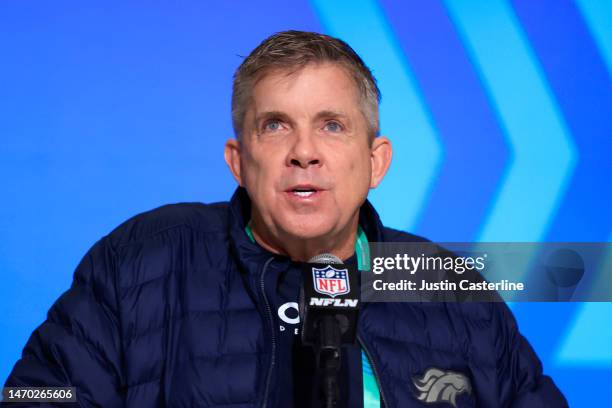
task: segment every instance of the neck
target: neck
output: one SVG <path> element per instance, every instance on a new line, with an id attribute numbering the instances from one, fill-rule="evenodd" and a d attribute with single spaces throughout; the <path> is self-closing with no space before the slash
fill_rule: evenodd
<path id="1" fill-rule="evenodd" d="M 313 257 L 322 253 L 330 253 L 335 255 L 342 260 L 348 259 L 354 252 L 355 242 L 357 238 L 358 220 L 358 216 L 355 216 L 353 220 L 344 228 L 339 232 L 328 237 L 302 238 L 293 236 L 285 233 L 273 234 L 256 218 L 252 218 L 252 223 L 251 225 L 253 236 L 257 243 L 266 250 L 273 253 L 287 256 L 295 261 L 306 262 Z"/>

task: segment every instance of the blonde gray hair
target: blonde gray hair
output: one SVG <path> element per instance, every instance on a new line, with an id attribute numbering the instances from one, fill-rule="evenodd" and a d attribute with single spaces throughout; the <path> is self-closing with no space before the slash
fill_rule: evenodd
<path id="1" fill-rule="evenodd" d="M 274 34 L 266 39 L 247 56 L 238 68 L 234 75 L 232 98 L 232 122 L 235 134 L 239 139 L 243 132 L 244 117 L 251 99 L 252 89 L 261 78 L 272 70 L 280 69 L 285 71 L 289 74 L 297 71 L 310 63 L 334 63 L 344 68 L 350 75 L 354 81 L 359 92 L 361 109 L 368 126 L 368 133 L 372 141 L 379 133 L 379 105 L 381 97 L 380 91 L 370 70 L 358 55 L 346 42 L 330 36 L 318 33 L 291 30 Z"/>

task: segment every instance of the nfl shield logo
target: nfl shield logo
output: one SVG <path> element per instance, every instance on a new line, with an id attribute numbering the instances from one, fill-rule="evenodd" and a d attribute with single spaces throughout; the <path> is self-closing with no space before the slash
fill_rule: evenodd
<path id="1" fill-rule="evenodd" d="M 350 289 L 347 269 L 336 269 L 331 266 L 327 266 L 323 269 L 315 268 L 312 269 L 313 274 L 314 286 L 316 292 L 333 297 L 349 293 Z"/>

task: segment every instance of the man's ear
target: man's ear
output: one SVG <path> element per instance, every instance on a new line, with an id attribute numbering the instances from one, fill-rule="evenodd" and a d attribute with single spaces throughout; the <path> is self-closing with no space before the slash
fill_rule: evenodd
<path id="1" fill-rule="evenodd" d="M 370 188 L 376 188 L 384 177 L 391 163 L 392 157 L 392 145 L 388 138 L 380 135 L 373 140 L 371 150 L 371 157 L 372 171 L 370 183 Z"/>
<path id="2" fill-rule="evenodd" d="M 241 157 L 241 145 L 239 141 L 235 139 L 229 139 L 226 143 L 224 149 L 224 157 L 225 161 L 229 168 L 233 176 L 240 186 L 243 186 L 241 172 L 240 155 Z"/>

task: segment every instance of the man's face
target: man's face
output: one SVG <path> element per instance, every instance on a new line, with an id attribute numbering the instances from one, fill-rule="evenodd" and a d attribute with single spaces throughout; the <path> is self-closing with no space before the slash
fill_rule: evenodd
<path id="1" fill-rule="evenodd" d="M 245 114 L 241 143 L 235 150 L 239 159 L 238 166 L 230 166 L 239 183 L 246 188 L 253 204 L 253 221 L 263 226 L 272 236 L 307 239 L 336 234 L 352 226 L 356 228 L 359 208 L 366 198 L 369 188 L 376 186 L 383 176 L 372 172 L 373 165 L 379 167 L 373 157 L 373 148 L 367 133 L 367 124 L 360 108 L 358 91 L 354 82 L 344 69 L 335 64 L 310 64 L 290 74 L 286 71 L 273 71 L 264 76 L 253 88 L 251 103 Z"/>

